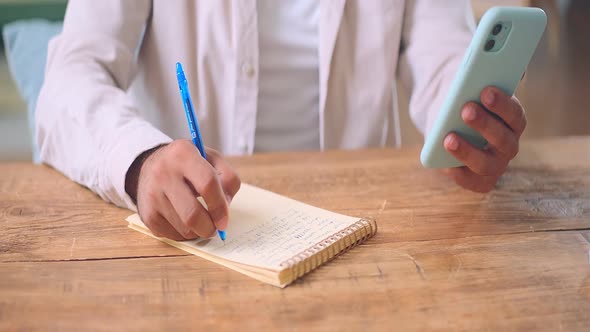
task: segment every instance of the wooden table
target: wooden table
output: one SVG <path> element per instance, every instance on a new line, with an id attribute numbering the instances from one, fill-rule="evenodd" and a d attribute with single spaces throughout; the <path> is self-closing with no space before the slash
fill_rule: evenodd
<path id="1" fill-rule="evenodd" d="M 384 329 L 487 330 L 590 330 L 590 136 L 526 142 L 496 190 L 489 194 L 476 194 L 462 190 L 436 172 L 420 168 L 417 148 L 347 152 L 269 154 L 231 159 L 245 181 L 330 210 L 377 219 L 380 230 L 373 239 L 324 266 L 283 290 L 269 286 L 161 243 L 127 228 L 125 219 L 131 212 L 111 206 L 48 167 L 19 163 L 0 164 L 0 329 L 110 330 L 114 327 L 138 330 L 159 330 L 224 328 L 234 330 L 307 328 L 338 330 Z"/>

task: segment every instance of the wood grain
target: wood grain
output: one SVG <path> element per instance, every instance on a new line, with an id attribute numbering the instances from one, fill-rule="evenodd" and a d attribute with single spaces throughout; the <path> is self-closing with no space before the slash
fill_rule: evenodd
<path id="1" fill-rule="evenodd" d="M 247 329 L 306 329 L 495 330 L 587 330 L 590 324 L 590 137 L 528 141 L 495 191 L 484 195 L 464 191 L 436 172 L 420 168 L 417 148 L 393 150 L 333 151 L 322 153 L 280 153 L 230 159 L 245 181 L 321 207 L 348 214 L 378 219 L 379 233 L 366 244 L 342 256 L 282 291 L 165 245 L 128 229 L 124 220 L 131 212 L 115 207 L 46 166 L 26 164 L 0 164 L 0 330 L 112 330 L 113 326 L 137 330 L 165 330 L 195 328 Z"/>
<path id="2" fill-rule="evenodd" d="M 21 327 L 35 329 L 84 329 L 91 327 L 107 329 L 111 323 L 141 329 L 183 329 L 189 327 L 235 329 L 239 323 L 240 330 L 300 327 L 329 329 L 344 327 L 355 330 L 392 327 L 405 331 L 415 328 L 461 330 L 499 330 L 512 329 L 535 330 L 579 330 L 588 324 L 590 317 L 590 269 L 587 256 L 590 245 L 576 232 L 550 234 L 521 234 L 498 237 L 492 236 L 447 240 L 400 243 L 383 243 L 379 237 L 358 249 L 348 253 L 284 290 L 279 290 L 195 257 L 178 257 L 66 262 L 2 263 L 3 276 L 0 281 L 2 315 L 0 327 L 14 328 L 15 318 L 34 313 L 34 319 L 17 319 Z"/>

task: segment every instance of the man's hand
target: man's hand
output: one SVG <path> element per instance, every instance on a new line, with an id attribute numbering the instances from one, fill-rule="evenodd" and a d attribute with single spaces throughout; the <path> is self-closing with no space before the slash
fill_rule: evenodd
<path id="1" fill-rule="evenodd" d="M 207 148 L 206 150 L 208 161 L 201 157 L 197 148 L 189 140 L 178 140 L 167 145 L 146 152 L 147 156 L 143 155 L 137 158 L 127 173 L 126 182 L 126 190 L 137 203 L 138 211 L 143 221 L 154 235 L 175 240 L 193 239 L 197 237 L 212 237 L 217 229 L 222 230 L 228 226 L 229 204 L 239 189 L 241 182 L 236 173 L 217 151 Z M 207 209 L 197 200 L 197 196 L 202 196 L 208 208 Z"/>
<path id="2" fill-rule="evenodd" d="M 461 115 L 464 122 L 477 131 L 488 141 L 487 147 L 483 150 L 476 148 L 458 135 L 454 133 L 447 135 L 444 141 L 445 149 L 459 160 L 463 162 L 465 166 L 445 170 L 447 175 L 451 177 L 457 184 L 467 189 L 478 192 L 488 192 L 492 190 L 500 176 L 504 173 L 508 164 L 518 153 L 520 137 L 526 126 L 526 118 L 524 110 L 517 98 L 508 96 L 495 87 L 488 87 L 481 92 L 481 100 L 486 109 L 498 116 L 493 116 L 476 103 L 470 102 L 463 107 Z"/>

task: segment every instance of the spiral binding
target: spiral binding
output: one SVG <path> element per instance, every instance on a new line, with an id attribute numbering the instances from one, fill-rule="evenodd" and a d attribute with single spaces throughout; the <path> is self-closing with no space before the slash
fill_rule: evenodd
<path id="1" fill-rule="evenodd" d="M 350 250 L 374 235 L 377 230 L 377 225 L 374 220 L 362 219 L 352 225 L 337 233 L 321 241 L 317 244 L 308 249 L 281 263 L 280 266 L 290 269 L 291 278 L 290 283 L 344 252 Z"/>

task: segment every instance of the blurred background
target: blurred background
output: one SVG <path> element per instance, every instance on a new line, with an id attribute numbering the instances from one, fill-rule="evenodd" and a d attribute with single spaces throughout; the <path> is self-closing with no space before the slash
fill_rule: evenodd
<path id="1" fill-rule="evenodd" d="M 543 8 L 548 16 L 548 28 L 529 66 L 524 80 L 516 93 L 526 108 L 529 124 L 524 137 L 529 138 L 590 134 L 590 38 L 590 0 L 471 0 L 477 20 L 490 7 L 498 5 L 521 6 L 534 6 Z M 31 138 L 27 115 L 34 106 L 34 95 L 42 80 L 36 72 L 41 71 L 44 65 L 47 39 L 59 31 L 67 3 L 65 0 L 0 0 L 0 29 L 2 29 L 4 42 L 0 45 L 0 161 L 13 160 L 28 161 L 32 160 Z M 407 96 L 401 90 L 400 99 L 402 130 L 403 145 L 422 144 L 422 138 L 409 119 L 407 111 Z M 22 21 L 39 18 L 49 21 Z"/>

